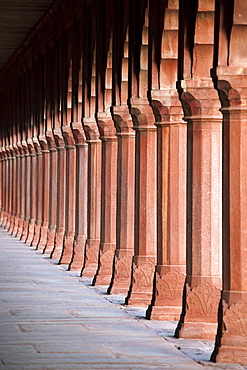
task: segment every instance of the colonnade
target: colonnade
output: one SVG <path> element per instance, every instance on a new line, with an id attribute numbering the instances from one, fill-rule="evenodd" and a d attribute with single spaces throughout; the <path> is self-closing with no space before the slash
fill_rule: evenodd
<path id="1" fill-rule="evenodd" d="M 68 265 L 70 270 L 80 270 L 82 276 L 93 277 L 93 285 L 108 285 L 108 294 L 125 294 L 127 305 L 147 306 L 147 319 L 179 320 L 175 335 L 182 338 L 214 339 L 217 334 L 212 361 L 247 363 L 247 183 L 246 179 L 247 99 L 247 6 L 243 0 L 200 0 L 196 1 L 156 0 L 149 1 L 95 0 L 57 0 L 44 16 L 1 73 L 0 189 L 1 223 L 12 235 Z"/>

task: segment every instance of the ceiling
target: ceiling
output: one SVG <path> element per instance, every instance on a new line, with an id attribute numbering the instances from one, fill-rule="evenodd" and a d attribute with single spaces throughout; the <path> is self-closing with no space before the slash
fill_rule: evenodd
<path id="1" fill-rule="evenodd" d="M 55 0 L 0 0 L 0 72 L 11 57 L 16 49 L 21 45 L 38 21 L 48 9 Z"/>

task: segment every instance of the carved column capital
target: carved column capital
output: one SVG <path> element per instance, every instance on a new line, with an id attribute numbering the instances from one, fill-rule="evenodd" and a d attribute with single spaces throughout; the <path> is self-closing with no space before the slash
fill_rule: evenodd
<path id="1" fill-rule="evenodd" d="M 19 149 L 16 142 L 15 144 L 14 142 L 13 147 L 14 155 L 15 157 L 19 157 L 20 156 Z M 0 155 L 1 157 L 1 153 Z"/>
<path id="2" fill-rule="evenodd" d="M 132 118 L 129 112 L 129 109 L 127 105 L 123 106 L 114 106 L 112 109 L 113 115 L 112 113 L 113 120 L 114 120 L 117 132 L 117 136 L 122 135 L 130 135 L 134 136 L 135 134 L 133 130 L 133 123 Z"/>
<path id="3" fill-rule="evenodd" d="M 56 150 L 56 144 L 53 133 L 50 129 L 49 131 L 46 131 L 46 135 L 45 135 L 47 140 L 48 146 L 50 151 L 55 150 Z"/>
<path id="4" fill-rule="evenodd" d="M 70 148 L 74 147 L 75 143 L 73 134 L 72 130 L 70 126 L 62 126 L 62 132 L 64 139 L 66 147 L 66 148 Z"/>
<path id="5" fill-rule="evenodd" d="M 156 126 L 165 125 L 171 125 L 182 124 L 184 115 L 180 99 L 177 90 L 173 89 L 167 89 L 163 90 L 151 90 L 151 104 L 155 118 L 155 122 Z"/>
<path id="6" fill-rule="evenodd" d="M 48 152 L 48 145 L 47 140 L 45 136 L 46 135 L 39 135 L 38 140 L 39 141 L 42 152 Z"/>
<path id="7" fill-rule="evenodd" d="M 57 128 L 53 129 L 53 134 L 56 144 L 56 148 L 60 150 L 63 150 L 65 145 L 64 137 L 60 128 Z"/>
<path id="8" fill-rule="evenodd" d="M 195 80 L 183 80 L 179 81 L 180 98 L 182 102 L 185 117 L 183 118 L 186 120 L 195 120 L 199 119 L 202 120 L 204 116 L 206 121 L 211 121 L 211 122 L 215 119 L 221 119 L 220 107 L 220 103 L 217 92 L 215 90 L 211 79 L 207 79 Z"/>
<path id="9" fill-rule="evenodd" d="M 85 131 L 86 138 L 87 140 L 85 141 L 90 142 L 99 141 L 100 143 L 99 136 L 99 132 L 97 124 L 95 119 L 93 118 L 84 118 L 83 121 L 83 127 Z"/>
<path id="10" fill-rule="evenodd" d="M 24 155 L 29 155 L 28 144 L 27 146 L 27 141 L 23 140 L 21 143 L 23 149 Z M 6 147 L 6 152 L 8 150 Z"/>
<path id="11" fill-rule="evenodd" d="M 226 110 L 230 113 L 247 113 L 247 67 L 242 67 L 230 66 L 228 67 L 218 67 L 214 69 L 212 74 L 214 75 L 216 88 L 218 91 L 222 106 L 222 114 Z"/>
<path id="12" fill-rule="evenodd" d="M 41 149 L 39 141 L 37 137 L 35 137 L 32 139 L 36 155 L 40 155 L 41 153 Z"/>
<path id="13" fill-rule="evenodd" d="M 76 145 L 87 145 L 86 143 L 86 139 L 85 132 L 81 123 L 79 122 L 73 122 L 72 125 L 72 130 L 74 138 L 75 144 Z"/>
<path id="14" fill-rule="evenodd" d="M 18 141 L 16 145 L 17 145 L 18 150 L 21 157 L 25 154 L 24 153 L 22 145 L 20 141 Z"/>
<path id="15" fill-rule="evenodd" d="M 35 153 L 35 149 L 34 144 L 32 139 L 28 139 L 27 141 L 27 145 L 29 152 L 29 153 L 32 157 L 33 154 L 34 156 L 36 152 Z"/>
<path id="16" fill-rule="evenodd" d="M 130 112 L 133 120 L 134 126 L 132 127 L 136 130 L 155 130 L 156 128 L 154 122 L 155 124 L 155 117 L 153 113 L 152 107 L 150 105 L 148 100 L 144 98 L 133 98 L 131 99 L 130 100 Z"/>
<path id="17" fill-rule="evenodd" d="M 100 134 L 100 138 L 102 141 L 117 140 L 116 135 L 116 129 L 111 115 L 105 112 L 98 112 L 97 117 L 97 122 L 99 129 Z"/>

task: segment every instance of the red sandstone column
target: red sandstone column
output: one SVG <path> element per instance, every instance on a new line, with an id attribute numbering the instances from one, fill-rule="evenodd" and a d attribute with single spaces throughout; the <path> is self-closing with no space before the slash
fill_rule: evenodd
<path id="1" fill-rule="evenodd" d="M 16 236 L 16 238 L 17 236 L 20 240 L 24 226 L 24 218 L 25 198 L 25 180 L 24 182 L 25 176 L 25 163 L 24 150 L 21 144 L 21 142 L 18 142 L 17 145 L 19 150 L 20 156 L 20 188 L 19 192 L 20 200 L 20 211 L 19 215 L 18 228 Z"/>
<path id="2" fill-rule="evenodd" d="M 8 215 L 9 197 L 9 151 L 8 146 L 5 146 L 5 215 L 3 225 L 3 226 L 5 229 L 8 222 Z"/>
<path id="3" fill-rule="evenodd" d="M 62 255 L 59 262 L 64 264 L 68 264 L 71 262 L 73 253 L 73 244 L 75 232 L 75 194 L 76 172 L 76 149 L 74 140 L 72 132 L 70 126 L 63 126 L 63 135 L 65 143 L 66 153 L 66 191 L 65 222 L 65 231 L 63 247 Z"/>
<path id="4" fill-rule="evenodd" d="M 157 230 L 158 234 L 157 239 L 157 261 L 153 300 L 147 311 L 147 318 L 153 319 L 170 320 L 179 320 L 182 308 L 182 298 L 185 279 L 186 267 L 186 179 L 187 143 L 187 132 L 186 123 L 182 120 L 183 114 L 182 108 L 177 91 L 172 89 L 165 89 L 167 90 L 152 91 L 152 105 L 154 113 L 156 117 L 157 135 Z"/>
<path id="5" fill-rule="evenodd" d="M 25 202 L 24 215 L 24 223 L 22 233 L 20 240 L 25 242 L 27 238 L 28 234 L 28 229 L 30 217 L 30 204 L 31 178 L 31 159 L 30 155 L 26 141 L 22 141 L 22 145 L 24 152 L 24 163 L 25 161 L 23 185 L 25 186 L 24 193 Z"/>
<path id="6" fill-rule="evenodd" d="M 39 242 L 41 229 L 42 219 L 42 205 L 43 199 L 42 192 L 43 186 L 42 179 L 43 181 L 42 170 L 42 165 L 43 161 L 41 148 L 38 139 L 33 139 L 33 141 L 36 153 L 36 188 L 37 190 L 35 202 L 36 202 L 36 212 L 34 230 L 34 236 L 31 245 L 35 247 L 37 247 Z"/>
<path id="7" fill-rule="evenodd" d="M 140 306 L 150 304 L 152 296 L 153 286 L 154 272 L 156 261 L 156 195 L 157 191 L 156 186 L 156 128 L 154 124 L 155 120 L 150 106 L 146 98 L 142 98 L 130 99 L 130 110 L 134 124 L 134 129 L 136 130 L 135 151 L 135 239 L 135 246 L 133 262 L 133 272 L 130 290 L 126 302 L 127 304 Z"/>
<path id="8" fill-rule="evenodd" d="M 15 193 L 14 197 L 15 197 L 14 201 L 15 205 L 15 216 L 14 223 L 12 231 L 12 235 L 16 236 L 17 235 L 19 219 L 20 211 L 20 165 L 20 157 L 19 150 L 17 144 L 13 145 L 13 146 L 15 153 L 15 178 L 14 187 L 15 185 Z"/>
<path id="9" fill-rule="evenodd" d="M 2 219 L 1 226 L 4 227 L 6 220 L 6 200 L 7 178 L 7 156 L 6 149 L 7 148 L 3 147 L 2 156 L 3 154 L 3 214 Z"/>
<path id="10" fill-rule="evenodd" d="M 1 145 L 0 147 L 0 181 L 1 179 L 0 184 L 0 225 L 1 225 L 3 217 L 3 188 L 4 184 L 3 167 L 3 151 Z"/>
<path id="11" fill-rule="evenodd" d="M 65 228 L 65 200 L 66 178 L 66 158 L 65 145 L 61 130 L 58 128 L 53 130 L 53 134 L 56 142 L 56 148 L 58 152 L 57 179 L 58 183 L 57 184 L 57 214 L 56 218 L 57 220 L 56 225 L 55 242 L 55 246 L 51 255 L 51 257 L 56 259 L 60 259 L 62 253 L 63 247 L 63 243 Z"/>
<path id="12" fill-rule="evenodd" d="M 7 178 L 6 187 L 6 219 L 4 227 L 8 230 L 10 223 L 10 205 L 11 207 L 10 195 L 11 183 L 10 185 L 11 177 L 11 169 L 10 171 L 11 166 L 10 163 L 11 159 L 11 155 L 9 145 L 7 145 L 6 148 L 7 159 L 6 166 L 6 180 Z"/>
<path id="13" fill-rule="evenodd" d="M 40 232 L 40 238 L 38 243 L 37 248 L 38 249 L 44 250 L 45 247 L 47 242 L 47 237 L 49 217 L 49 196 L 47 196 L 49 193 L 49 189 L 50 167 L 50 154 L 48 148 L 47 140 L 46 140 L 45 136 L 39 136 L 39 140 L 42 150 L 41 149 L 42 155 L 42 222 Z"/>
<path id="14" fill-rule="evenodd" d="M 115 134 L 116 132 L 112 118 L 107 115 L 107 113 L 98 113 L 98 123 L 100 134 L 100 138 L 102 141 L 102 175 L 101 198 L 101 220 L 100 243 L 99 266 L 93 282 L 96 285 L 109 285 L 111 280 L 113 268 L 113 260 L 116 248 L 116 205 L 117 201 L 116 197 L 117 185 L 117 138 Z"/>
<path id="15" fill-rule="evenodd" d="M 11 141 L 11 145 L 9 146 L 10 154 L 10 199 L 10 209 L 9 211 L 10 221 L 8 229 L 9 234 L 10 233 L 12 233 L 14 225 L 15 215 L 15 208 L 14 195 L 16 183 L 15 163 L 15 159 L 16 160 L 14 151 L 13 146 Z"/>
<path id="16" fill-rule="evenodd" d="M 181 97 L 184 107 L 185 119 L 188 123 L 188 193 L 187 197 L 188 201 L 187 208 L 188 214 L 187 245 L 187 271 L 185 301 L 184 309 L 176 332 L 177 336 L 184 338 L 198 338 L 213 339 L 216 334 L 218 306 L 220 297 L 221 281 L 221 253 L 222 233 L 221 229 L 222 223 L 222 171 L 221 167 L 222 133 L 222 118 L 219 109 L 220 105 L 217 94 L 213 88 L 211 79 L 191 80 L 181 81 L 182 92 Z"/>
<path id="17" fill-rule="evenodd" d="M 219 362 L 247 364 L 247 249 L 247 226 L 246 222 L 247 216 L 247 148 L 246 144 L 247 136 L 247 68 L 243 66 L 231 66 L 227 67 L 217 67 L 215 82 L 221 99 L 223 118 L 223 289 L 218 321 L 218 332 L 212 360 Z M 233 55 L 230 59 L 234 59 L 240 50 L 238 43 L 232 47 Z"/>
<path id="18" fill-rule="evenodd" d="M 1 145 L 0 148 L 0 226 L 2 222 L 3 212 L 3 185 L 4 181 L 3 170 L 3 155 Z"/>
<path id="19" fill-rule="evenodd" d="M 3 194 L 2 199 L 2 211 L 1 222 L 1 226 L 4 227 L 4 225 L 6 217 L 6 152 L 5 147 L 2 147 L 2 151 L 3 165 L 3 172 L 2 170 L 3 175 L 3 179 L 2 194 Z"/>
<path id="20" fill-rule="evenodd" d="M 5 155 L 5 150 L 4 145 L 1 149 L 2 168 L 2 200 L 1 217 L 1 227 L 3 227 L 3 225 L 5 217 L 5 197 L 6 181 L 6 177 L 5 170 L 6 172 Z"/>
<path id="21" fill-rule="evenodd" d="M 54 248 L 55 238 L 56 225 L 57 205 L 57 165 L 58 157 L 55 140 L 51 131 L 47 131 L 46 134 L 46 138 L 48 143 L 48 147 L 50 154 L 50 170 L 49 193 L 49 220 L 46 245 L 43 253 L 51 254 Z"/>
<path id="22" fill-rule="evenodd" d="M 1 178 L 0 185 L 0 225 L 1 225 L 3 217 L 3 191 L 4 177 L 3 173 L 4 165 L 3 167 L 4 160 L 3 151 L 1 147 L 0 148 L 0 180 Z"/>
<path id="23" fill-rule="evenodd" d="M 88 222 L 87 229 L 87 236 L 85 254 L 85 262 L 82 271 L 82 276 L 94 277 L 98 266 L 98 262 L 100 238 L 100 221 L 101 199 L 101 159 L 102 155 L 101 151 L 102 147 L 102 143 L 99 139 L 99 134 L 97 125 L 95 119 L 85 118 L 83 121 L 83 125 L 87 139 L 88 147 L 88 203 L 87 218 Z"/>
<path id="24" fill-rule="evenodd" d="M 88 146 L 83 128 L 81 123 L 73 123 L 73 132 L 75 140 L 76 154 L 76 173 L 75 216 L 75 235 L 73 245 L 73 255 L 72 260 L 69 266 L 69 270 L 81 270 L 84 264 L 85 247 L 87 235 L 87 206 L 88 198 L 87 200 L 88 188 Z"/>
<path id="25" fill-rule="evenodd" d="M 133 130 L 133 123 L 127 106 L 115 106 L 113 109 L 113 118 L 117 129 L 118 145 L 117 170 L 117 226 L 116 247 L 112 280 L 109 289 L 109 293 L 114 294 L 118 294 L 119 293 L 127 295 L 130 286 L 132 262 L 134 253 L 134 189 L 135 167 L 135 133 Z"/>
<path id="26" fill-rule="evenodd" d="M 28 234 L 25 243 L 30 244 L 31 244 L 34 236 L 34 230 L 36 215 L 36 207 L 37 187 L 36 189 L 37 183 L 37 158 L 33 142 L 30 138 L 27 142 L 29 150 L 30 162 L 30 196 L 30 218 L 28 228 Z"/>

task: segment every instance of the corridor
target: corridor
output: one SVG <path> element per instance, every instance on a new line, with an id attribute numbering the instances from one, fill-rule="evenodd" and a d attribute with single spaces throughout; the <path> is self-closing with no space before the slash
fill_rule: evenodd
<path id="1" fill-rule="evenodd" d="M 85 369 L 89 370 L 98 369 L 180 369 L 184 370 L 231 369 L 247 369 L 247 367 L 231 364 L 216 364 L 205 361 L 209 358 L 214 341 L 196 341 L 181 339 L 175 339 L 172 335 L 173 330 L 176 326 L 175 322 L 151 321 L 144 319 L 145 308 L 129 308 L 122 304 L 123 296 L 106 295 L 103 286 L 91 287 L 89 279 L 79 277 L 79 273 L 66 271 L 66 265 L 58 265 L 56 261 L 7 234 L 6 230 L 0 229 L 0 236 L 0 369 L 6 370 L 67 369 Z M 200 364 L 193 359 L 204 360 Z"/>

